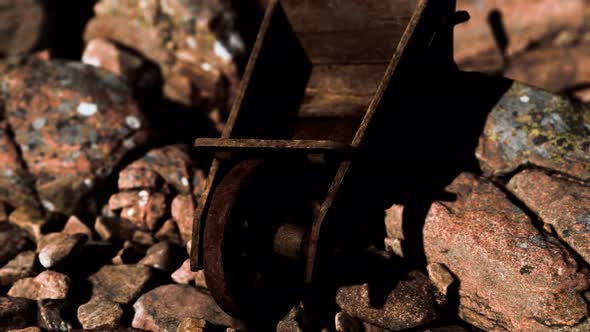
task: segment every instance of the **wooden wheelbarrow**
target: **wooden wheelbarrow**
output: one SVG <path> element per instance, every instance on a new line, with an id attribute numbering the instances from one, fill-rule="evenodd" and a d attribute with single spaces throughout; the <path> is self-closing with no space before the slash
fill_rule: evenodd
<path id="1" fill-rule="evenodd" d="M 457 20 L 454 0 L 268 0 L 265 5 L 264 16 L 236 99 L 221 137 L 196 139 L 195 148 L 216 153 L 208 175 L 208 182 L 197 208 L 193 229 L 191 266 L 194 271 L 204 268 L 207 285 L 218 304 L 229 314 L 240 317 L 267 310 L 276 300 L 294 289 L 292 284 L 313 284 L 325 221 L 330 218 L 342 186 L 348 179 L 350 166 L 363 154 L 364 141 L 379 113 L 399 111 L 391 108 L 391 101 L 403 92 L 401 80 L 420 65 L 419 56 L 426 54 L 443 67 L 453 66 L 452 51 L 452 30 Z M 321 175 L 313 171 L 319 165 Z M 269 304 L 260 309 L 259 303 Z"/>

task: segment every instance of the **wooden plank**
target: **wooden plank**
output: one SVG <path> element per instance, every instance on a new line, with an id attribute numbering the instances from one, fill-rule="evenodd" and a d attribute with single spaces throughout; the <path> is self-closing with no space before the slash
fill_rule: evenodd
<path id="1" fill-rule="evenodd" d="M 363 117 L 387 68 L 386 64 L 363 64 L 359 65 L 317 65 L 313 67 L 309 81 L 305 91 L 304 99 L 298 114 L 298 118 L 309 117 Z"/>
<path id="2" fill-rule="evenodd" d="M 310 60 L 314 65 L 323 64 L 357 64 L 386 63 L 390 59 L 403 32 L 395 29 L 377 29 L 373 30 L 343 31 L 299 33 L 298 37 Z"/>
<path id="3" fill-rule="evenodd" d="M 417 0 L 355 0 L 351 1 L 341 0 L 283 0 L 282 4 L 295 32 L 322 32 L 345 31 L 356 31 L 369 29 L 398 30 L 401 36 L 417 4 Z"/>

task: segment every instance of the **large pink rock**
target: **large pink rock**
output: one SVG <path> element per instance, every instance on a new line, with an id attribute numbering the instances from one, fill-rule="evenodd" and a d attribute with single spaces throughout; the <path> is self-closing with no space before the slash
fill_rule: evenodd
<path id="1" fill-rule="evenodd" d="M 144 143 L 147 137 L 147 122 L 134 101 L 130 90 L 123 80 L 108 72 L 78 63 L 59 61 L 43 61 L 32 58 L 21 65 L 15 67 L 2 77 L 1 91 L 6 97 L 6 117 L 28 170 L 35 179 L 35 186 L 45 210 L 70 214 L 75 211 L 81 200 L 100 182 L 106 179 L 128 153 Z"/>
<path id="2" fill-rule="evenodd" d="M 196 319 L 203 319 L 216 325 L 227 326 L 239 329 L 243 329 L 243 324 L 239 321 L 229 316 L 221 310 L 210 295 L 203 291 L 187 285 L 180 285 L 174 284 L 170 285 L 161 286 L 142 295 L 134 304 L 135 314 L 132 325 L 133 327 L 156 332 L 175 331 L 183 319 L 188 317 Z"/>
<path id="3" fill-rule="evenodd" d="M 590 186 L 554 175 L 550 175 L 542 171 L 536 170 L 520 172 L 509 181 L 508 188 L 546 223 L 550 224 L 554 228 L 558 235 L 588 263 L 590 263 Z"/>
<path id="4" fill-rule="evenodd" d="M 580 293 L 590 288 L 590 276 L 587 269 L 578 265 L 570 253 L 556 240 L 539 232 L 525 213 L 511 202 L 502 191 L 488 181 L 473 175 L 464 173 L 454 180 L 445 190 L 458 196 L 452 201 L 439 201 L 432 204 L 424 224 L 424 242 L 425 254 L 429 263 L 442 263 L 459 279 L 459 315 L 469 323 L 489 331 L 550 331 L 554 328 L 575 326 L 588 316 L 588 308 Z"/>

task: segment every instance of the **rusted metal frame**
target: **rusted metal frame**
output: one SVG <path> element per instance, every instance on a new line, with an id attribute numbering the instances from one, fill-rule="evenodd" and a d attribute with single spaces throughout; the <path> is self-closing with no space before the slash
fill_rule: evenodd
<path id="1" fill-rule="evenodd" d="M 251 53 L 250 60 L 247 65 L 236 98 L 221 136 L 223 138 L 230 138 L 238 117 L 244 97 L 253 75 L 257 64 L 257 60 L 260 54 L 270 27 L 272 19 L 280 0 L 268 0 L 267 5 L 255 43 Z M 193 219 L 193 229 L 190 260 L 191 270 L 196 271 L 203 268 L 203 260 L 202 243 L 204 227 L 204 221 L 211 199 L 211 192 L 216 184 L 220 169 L 220 160 L 214 158 L 210 168 L 205 189 L 197 205 Z"/>
<path id="2" fill-rule="evenodd" d="M 314 153 L 335 154 L 344 158 L 351 155 L 355 149 L 348 144 L 334 141 L 322 140 L 279 140 L 239 139 L 224 138 L 220 139 L 212 138 L 200 138 L 195 141 L 195 148 L 202 149 L 207 149 L 215 151 L 236 152 L 236 151 L 257 153 L 264 152 L 276 154 L 277 153 Z"/>
<path id="3" fill-rule="evenodd" d="M 368 130 L 377 112 L 383 108 L 382 105 L 384 97 L 387 93 L 391 93 L 388 88 L 397 73 L 403 70 L 409 70 L 406 68 L 401 68 L 400 64 L 403 60 L 416 54 L 415 46 L 425 46 L 435 38 L 437 26 L 432 27 L 431 17 L 427 17 L 426 13 L 429 8 L 434 12 L 435 2 L 440 0 L 420 0 L 390 62 L 382 80 L 372 100 L 352 143 L 352 147 L 361 148 Z M 319 241 L 322 227 L 338 197 L 338 193 L 350 170 L 351 161 L 343 161 L 340 164 L 336 174 L 330 186 L 329 190 L 313 223 L 310 234 L 309 234 L 305 272 L 305 282 L 309 284 L 313 279 L 313 273 L 316 262 Z M 416 31 L 421 24 L 422 26 L 421 31 Z"/>

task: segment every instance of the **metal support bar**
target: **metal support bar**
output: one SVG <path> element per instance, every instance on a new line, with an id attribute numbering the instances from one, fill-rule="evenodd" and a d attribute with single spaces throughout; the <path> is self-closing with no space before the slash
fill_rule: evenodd
<path id="1" fill-rule="evenodd" d="M 247 139 L 212 138 L 198 138 L 195 142 L 195 148 L 202 149 L 208 149 L 216 151 L 237 152 L 235 151 L 246 152 L 297 153 L 318 153 L 335 154 L 347 156 L 352 154 L 355 150 L 351 145 L 335 141 L 319 140 L 271 140 Z"/>

